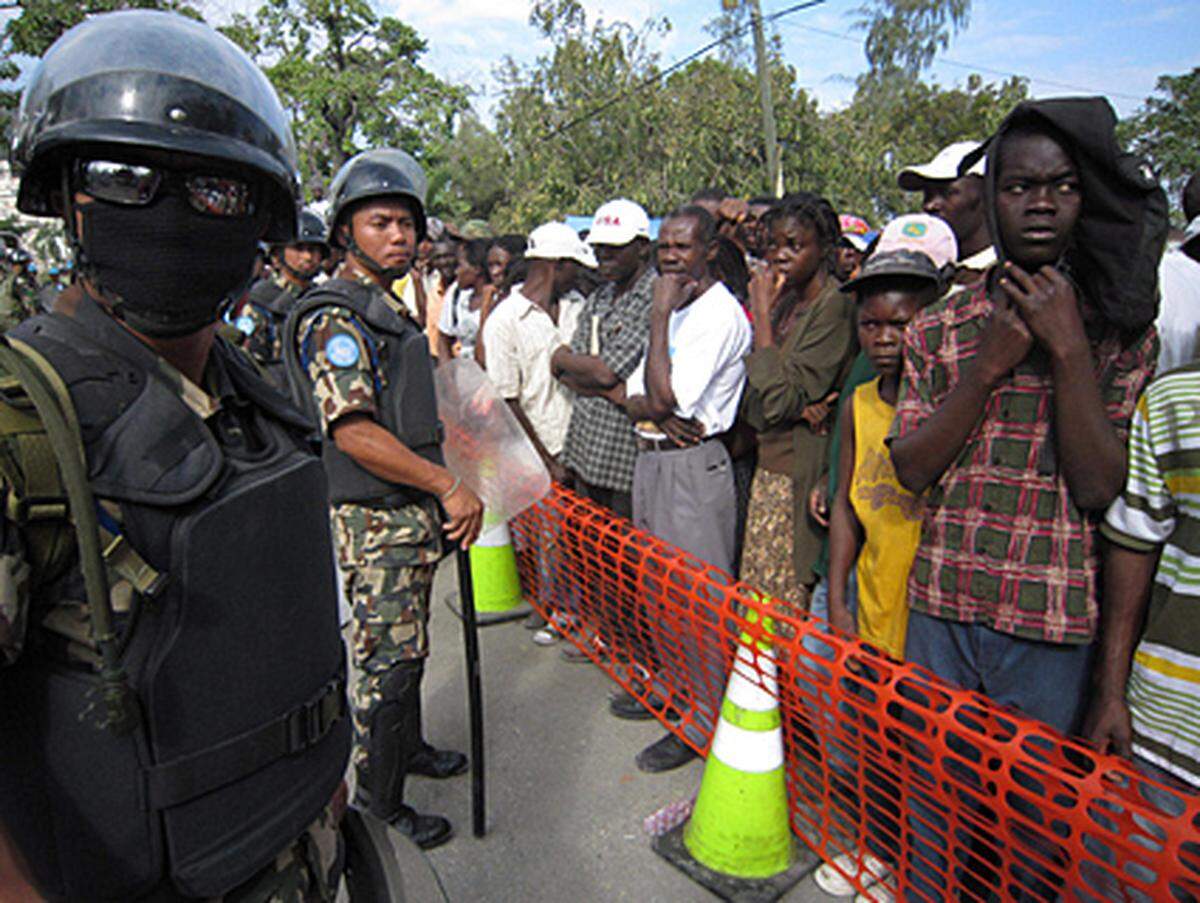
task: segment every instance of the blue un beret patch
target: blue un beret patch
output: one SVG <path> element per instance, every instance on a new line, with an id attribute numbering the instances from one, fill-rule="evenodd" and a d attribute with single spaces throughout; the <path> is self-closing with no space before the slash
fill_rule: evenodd
<path id="1" fill-rule="evenodd" d="M 345 333 L 340 333 L 333 336 L 326 342 L 324 352 L 330 364 L 339 368 L 346 368 L 355 365 L 360 357 L 360 350 L 358 344 L 353 337 Z"/>
<path id="2" fill-rule="evenodd" d="M 255 328 L 255 321 L 248 315 L 244 314 L 236 319 L 235 326 L 239 331 L 247 336 L 253 335 Z"/>

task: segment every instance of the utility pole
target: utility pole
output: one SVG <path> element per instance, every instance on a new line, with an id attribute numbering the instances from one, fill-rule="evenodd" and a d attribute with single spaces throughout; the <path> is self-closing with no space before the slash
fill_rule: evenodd
<path id="1" fill-rule="evenodd" d="M 783 197 L 783 181 L 771 85 L 768 68 L 766 42 L 759 0 L 744 0 L 750 11 L 753 33 L 757 75 L 760 93 L 769 190 L 777 197 Z"/>

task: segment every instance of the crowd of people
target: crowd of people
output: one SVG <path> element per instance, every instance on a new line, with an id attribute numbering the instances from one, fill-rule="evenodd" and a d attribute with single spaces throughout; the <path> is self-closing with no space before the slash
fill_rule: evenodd
<path id="1" fill-rule="evenodd" d="M 0 823 L 23 844 L 35 875 L 72 895 L 93 880 L 140 893 L 162 879 L 201 897 L 231 889 L 304 828 L 289 886 L 316 887 L 328 851 L 329 803 L 350 743 L 336 626 L 321 605 L 288 607 L 329 579 L 327 514 L 353 624 L 350 705 L 357 804 L 429 848 L 451 837 L 450 822 L 404 804 L 405 775 L 451 778 L 467 769 L 466 756 L 425 741 L 420 704 L 433 571 L 453 546 L 469 547 L 481 530 L 483 502 L 443 461 L 432 368 L 461 357 L 482 366 L 557 482 L 745 583 L 785 611 L 815 614 L 887 654 L 1126 756 L 1167 785 L 1200 786 L 1200 624 L 1193 544 L 1200 301 L 1200 175 L 1183 193 L 1187 228 L 1167 253 L 1167 199 L 1147 169 L 1119 148 L 1112 109 L 1098 97 L 1021 102 L 992 136 L 969 136 L 896 173 L 920 210 L 879 227 L 811 192 L 743 199 L 706 188 L 657 220 L 626 197 L 602 203 L 583 234 L 556 220 L 520 236 L 443 222 L 425 212 L 425 174 L 409 154 L 381 147 L 351 157 L 324 192 L 322 207 L 296 214 L 284 115 L 254 65 L 203 26 L 158 14 L 124 13 L 90 19 L 88 54 L 53 47 L 29 90 L 28 108 L 74 90 L 68 138 L 34 116 L 17 122 L 22 211 L 63 217 L 82 265 L 51 307 L 11 332 L 12 346 L 62 379 L 97 510 L 113 601 L 94 596 L 86 561 L 62 561 L 44 529 L 69 508 L 25 452 L 4 457 L 8 503 L 0 554 L 0 685 L 51 687 L 64 710 L 102 687 L 112 723 L 123 721 L 121 700 L 143 699 L 146 753 L 111 735 L 110 762 L 130 765 L 100 797 L 88 785 L 84 760 L 65 753 L 15 776 Z M 134 29 L 153 72 L 159 44 L 193 60 L 197 48 L 226 60 L 245 96 L 195 135 L 174 127 L 197 89 L 219 106 L 228 100 L 197 71 L 164 127 L 160 108 L 125 110 L 130 130 L 114 139 L 104 114 L 126 70 L 107 57 L 106 36 Z M 51 879 L 63 828 L 39 821 L 45 797 L 139 825 L 147 808 L 166 813 L 175 846 L 152 861 L 130 837 L 95 841 L 121 864 L 104 875 L 87 857 Z M 204 627 L 191 615 L 200 595 L 248 633 L 278 637 L 274 654 L 208 667 Z M 235 585 L 200 588 L 207 544 L 231 540 L 233 527 L 276 537 L 232 576 L 260 592 L 248 614 Z M 20 762 L 65 717 L 52 708 L 0 729 Z M 636 756 L 641 770 L 660 773 L 693 759 L 693 749 L 669 732 Z M 319 774 L 271 833 L 254 834 L 269 805 L 305 768 Z M 221 684 L 222 705 L 155 709 L 191 679 Z M 669 711 L 673 700 L 619 693 L 609 704 L 614 716 L 642 720 Z M 234 833 L 215 837 L 205 799 L 244 813 Z M 534 641 L 552 646 L 562 625 L 531 617 Z M 95 676 L 60 684 L 57 668 Z M 834 869 L 822 885 L 844 893 Z M 181 75 L 159 71 L 163 92 Z M 244 115 L 254 126 L 221 131 Z"/>
<path id="2" fill-rule="evenodd" d="M 1195 781 L 1200 743 L 1180 726 L 1165 740 L 1156 689 L 1169 669 L 1134 668 L 1135 733 L 1131 735 L 1122 694 L 1134 636 L 1100 629 L 1102 616 L 1131 603 L 1128 588 L 1106 589 L 1103 563 L 1142 543 L 1162 544 L 1168 498 L 1145 499 L 1147 473 L 1128 467 L 1130 428 L 1152 377 L 1192 361 L 1198 318 L 1196 183 L 1184 199 L 1191 226 L 1162 259 L 1162 305 L 1155 277 L 1166 231 L 1158 188 L 1121 167 L 1115 135 L 1103 100 L 1023 103 L 989 142 L 957 141 L 897 174 L 923 213 L 897 217 L 880 230 L 811 193 L 741 199 L 704 189 L 664 217 L 657 229 L 641 206 L 621 197 L 599 206 L 583 235 L 555 221 L 524 235 L 466 236 L 452 225 L 432 219 L 412 270 L 391 290 L 426 333 L 434 360 L 468 356 L 484 367 L 557 481 L 798 611 L 808 610 L 891 655 L 912 661 L 1068 732 L 1087 732 L 1127 754 L 1134 747 L 1179 779 Z M 676 767 L 695 754 L 669 733 L 637 759 L 649 772 Z M 651 717 L 633 697 L 621 692 L 610 705 L 620 718 Z M 1103 216 L 1115 209 L 1127 217 L 1126 232 L 1105 231 Z M 535 642 L 552 644 L 557 630 L 534 615 Z M 1192 631 L 1175 630 L 1171 656 L 1186 655 Z M 279 285 L 288 282 L 288 250 L 274 252 Z M 1151 468 L 1153 450 L 1134 447 L 1134 461 Z M 1146 599 L 1119 623 L 1140 624 Z M 562 649 L 569 661 L 588 661 L 576 648 Z M 1156 263 L 1129 267 L 1133 253 Z M 279 355 L 257 355 L 267 368 Z"/>

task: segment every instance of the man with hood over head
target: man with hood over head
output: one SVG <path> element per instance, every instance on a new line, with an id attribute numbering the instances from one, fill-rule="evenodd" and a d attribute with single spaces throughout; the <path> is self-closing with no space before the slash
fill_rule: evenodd
<path id="1" fill-rule="evenodd" d="M 1117 147 L 1114 112 L 1100 97 L 1023 102 L 1009 115 L 987 146 L 986 206 L 999 261 L 978 284 L 927 307 L 908 327 L 897 415 L 888 440 L 900 482 L 927 498 L 920 543 L 908 584 L 910 615 L 905 657 L 966 689 L 979 690 L 1067 733 L 1077 729 L 1085 700 L 1091 647 L 1098 623 L 1098 519 L 1124 486 L 1126 436 L 1137 399 L 1152 375 L 1158 351 L 1156 269 L 1166 235 L 1166 199 L 1146 166 Z"/>

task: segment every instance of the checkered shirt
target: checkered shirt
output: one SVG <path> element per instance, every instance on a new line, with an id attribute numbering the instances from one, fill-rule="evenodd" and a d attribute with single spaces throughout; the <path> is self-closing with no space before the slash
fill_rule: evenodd
<path id="1" fill-rule="evenodd" d="M 623 410 L 605 398 L 575 396 L 563 453 L 563 463 L 590 484 L 624 492 L 631 491 L 637 449 L 635 432 Z M 632 374 L 647 350 L 649 337 L 649 313 L 652 300 L 653 268 L 649 268 L 626 293 L 618 297 L 611 284 L 601 285 L 585 302 L 571 346 L 576 354 L 589 354 L 593 317 L 598 317 L 600 358 L 622 382 Z"/>
<path id="2" fill-rule="evenodd" d="M 927 493 L 920 544 L 908 582 L 910 609 L 957 622 L 981 623 L 1006 634 L 1062 644 L 1088 643 L 1096 632 L 1099 567 L 1096 530 L 1101 512 L 1082 512 L 1072 500 L 1057 455 L 1053 429 L 1054 387 L 1048 358 L 1038 346 L 992 393 L 982 416 L 958 456 Z M 906 331 L 901 391 L 889 440 L 912 433 L 941 405 L 959 381 L 963 366 L 975 356 L 993 308 L 985 281 L 929 306 L 914 319 Z M 1153 374 L 1159 346 L 1153 325 L 1127 345 L 1111 330 L 1091 344 L 1099 392 L 1111 422 L 1123 442 L 1139 396 Z"/>

